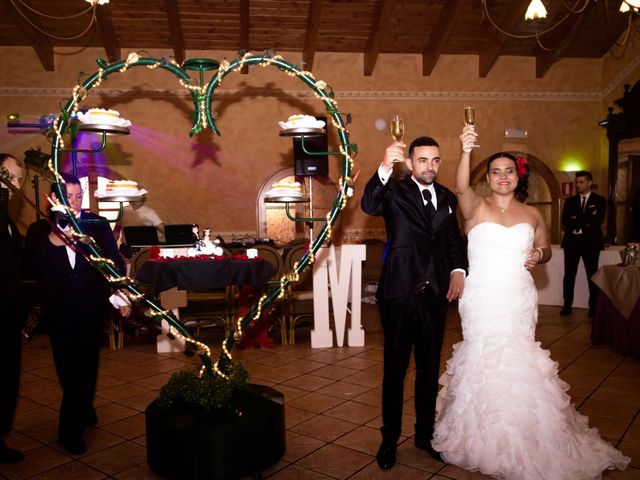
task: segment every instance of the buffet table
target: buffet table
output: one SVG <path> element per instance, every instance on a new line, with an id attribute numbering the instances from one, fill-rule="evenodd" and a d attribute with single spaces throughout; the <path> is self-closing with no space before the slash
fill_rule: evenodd
<path id="1" fill-rule="evenodd" d="M 592 344 L 598 344 L 607 343 L 625 354 L 640 357 L 640 266 L 602 266 L 592 278 L 599 290 L 592 329 Z"/>
<path id="2" fill-rule="evenodd" d="M 178 309 L 187 305 L 187 291 L 200 291 L 221 289 L 229 285 L 249 285 L 257 289 L 261 289 L 276 272 L 271 263 L 266 260 L 258 258 L 252 259 L 221 258 L 211 259 L 150 260 L 144 263 L 137 272 L 137 280 L 148 283 L 153 293 L 160 298 L 163 308 L 173 311 L 174 315 L 179 318 Z M 157 338 L 157 352 L 178 352 L 184 350 L 184 340 L 172 339 L 168 336 L 169 326 L 167 320 L 162 320 L 161 324 L 162 332 Z"/>
<path id="3" fill-rule="evenodd" d="M 538 266 L 532 270 L 532 275 L 538 291 L 538 301 L 540 305 L 546 305 L 563 306 L 564 251 L 559 245 L 552 245 L 552 256 L 550 261 L 545 264 Z M 576 277 L 574 295 L 573 307 L 580 308 L 588 308 L 589 292 L 585 269 L 582 261 L 580 261 Z M 621 246 L 612 246 L 600 252 L 599 262 L 599 266 L 608 265 L 615 265 L 621 262 L 620 252 L 625 248 Z"/>

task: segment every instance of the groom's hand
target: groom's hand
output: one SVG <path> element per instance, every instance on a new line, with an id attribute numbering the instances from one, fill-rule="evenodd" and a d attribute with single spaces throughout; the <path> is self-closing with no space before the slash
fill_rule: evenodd
<path id="1" fill-rule="evenodd" d="M 450 302 L 461 297 L 463 293 L 464 288 L 464 284 L 465 274 L 461 272 L 457 271 L 451 273 L 450 277 L 450 281 L 449 288 L 447 294 L 447 300 Z"/>

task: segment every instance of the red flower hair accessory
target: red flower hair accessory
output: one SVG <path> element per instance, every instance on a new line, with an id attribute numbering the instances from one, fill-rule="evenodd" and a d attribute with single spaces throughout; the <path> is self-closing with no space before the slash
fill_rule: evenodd
<path id="1" fill-rule="evenodd" d="M 527 172 L 526 168 L 527 162 L 525 158 L 523 157 L 518 156 L 516 159 L 517 173 L 517 175 L 519 179 L 525 176 Z"/>

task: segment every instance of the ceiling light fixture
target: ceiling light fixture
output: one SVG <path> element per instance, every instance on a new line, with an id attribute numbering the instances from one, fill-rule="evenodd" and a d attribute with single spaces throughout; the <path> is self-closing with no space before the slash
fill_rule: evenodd
<path id="1" fill-rule="evenodd" d="M 634 10 L 633 11 L 637 13 L 640 8 L 640 0 L 623 0 L 620 6 L 620 7 L 619 11 L 624 13 L 628 12 L 632 9 Z"/>
<path id="2" fill-rule="evenodd" d="M 10 0 L 11 4 L 21 17 L 35 29 L 46 36 L 59 40 L 73 40 L 81 37 L 87 33 L 96 22 L 96 9 L 98 5 L 104 5 L 109 3 L 109 0 L 84 0 L 91 5 L 87 8 L 77 13 L 64 16 L 56 16 L 47 14 L 39 11 L 29 5 L 22 0 Z M 25 9 L 39 16 L 53 20 L 63 20 L 76 18 L 91 12 L 91 18 L 88 25 L 81 33 L 67 37 L 62 37 L 51 34 L 44 30 L 28 17 L 24 11 L 18 7 L 17 2 Z"/>
<path id="3" fill-rule="evenodd" d="M 547 14 L 547 10 L 541 0 L 532 0 L 529 5 L 525 14 L 525 20 L 531 20 L 541 18 L 546 18 Z"/>

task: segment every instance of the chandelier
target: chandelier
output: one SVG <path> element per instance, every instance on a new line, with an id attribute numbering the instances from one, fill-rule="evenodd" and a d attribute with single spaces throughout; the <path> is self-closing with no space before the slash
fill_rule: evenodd
<path id="1" fill-rule="evenodd" d="M 39 11 L 29 5 L 22 0 L 10 0 L 11 4 L 21 17 L 35 29 L 46 36 L 59 40 L 74 40 L 81 37 L 87 33 L 96 22 L 96 6 L 109 4 L 109 0 L 85 0 L 89 7 L 79 12 L 64 16 L 56 16 L 47 14 Z M 53 20 L 63 20 L 76 18 L 86 14 L 91 13 L 91 17 L 88 25 L 78 34 L 66 37 L 61 37 L 48 33 L 28 17 L 26 13 L 18 6 L 18 3 L 25 9 L 41 17 Z"/>
<path id="2" fill-rule="evenodd" d="M 487 5 L 487 0 L 481 0 L 482 5 L 483 17 L 486 17 L 493 27 L 503 34 L 509 37 L 519 39 L 531 39 L 535 38 L 540 48 L 547 51 L 553 50 L 553 48 L 548 48 L 542 44 L 540 37 L 554 30 L 567 20 L 570 16 L 583 14 L 590 3 L 598 0 L 575 0 L 572 5 L 568 5 L 568 2 L 562 2 L 566 9 L 566 14 L 555 23 L 541 31 L 538 30 L 538 20 L 543 19 L 547 17 L 547 11 L 542 0 L 531 0 L 525 14 L 525 20 L 533 22 L 535 29 L 535 33 L 531 34 L 514 34 L 503 29 L 495 23 L 490 14 Z M 640 15 L 640 0 L 621 0 L 619 11 L 623 13 L 629 13 L 627 29 L 620 43 L 616 42 L 620 46 L 624 45 L 628 39 L 633 23 L 634 15 Z"/>

